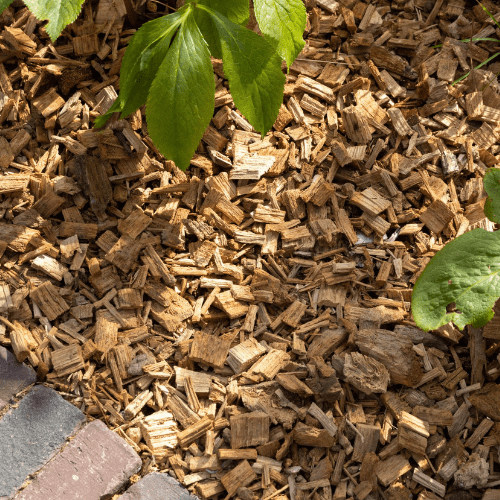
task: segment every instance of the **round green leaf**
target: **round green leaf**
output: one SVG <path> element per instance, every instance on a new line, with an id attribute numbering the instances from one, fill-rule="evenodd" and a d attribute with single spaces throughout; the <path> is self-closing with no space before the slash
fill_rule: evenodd
<path id="1" fill-rule="evenodd" d="M 500 294 L 500 232 L 488 232 L 482 229 L 475 229 L 457 238 L 449 243 L 434 256 L 419 277 L 414 288 L 412 298 L 412 313 L 417 325 L 425 331 L 434 330 L 451 321 L 461 330 L 468 324 L 478 328 L 485 325 L 493 316 L 493 307 Z"/>

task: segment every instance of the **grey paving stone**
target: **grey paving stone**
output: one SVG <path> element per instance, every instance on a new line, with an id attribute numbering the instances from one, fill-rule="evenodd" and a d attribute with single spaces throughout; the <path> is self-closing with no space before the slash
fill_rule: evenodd
<path id="1" fill-rule="evenodd" d="M 29 385 L 35 382 L 36 379 L 36 375 L 35 371 L 26 365 L 19 363 L 13 354 L 5 348 L 0 346 L 0 399 L 2 399 L 8 403 L 11 397 Z"/>
<path id="2" fill-rule="evenodd" d="M 51 458 L 57 453 L 64 443 L 66 438 L 74 434 L 85 421 L 85 417 L 79 409 L 67 402 L 56 392 L 43 386 L 35 386 L 20 402 L 17 408 L 9 410 L 0 421 L 0 500 L 10 498 L 23 483 L 28 476 L 38 470 Z"/>
<path id="3" fill-rule="evenodd" d="M 139 481 L 133 485 L 121 496 L 116 500 L 199 500 L 194 496 L 176 480 L 166 473 L 153 472 L 145 476 Z"/>
<path id="4" fill-rule="evenodd" d="M 33 481 L 21 492 L 16 496 L 15 500 L 99 500 L 106 495 L 112 495 L 122 487 L 130 477 L 141 469 L 142 463 L 140 458 L 125 440 L 107 428 L 105 424 L 99 420 L 95 420 L 84 427 L 66 447 L 50 462 L 46 465 Z"/>

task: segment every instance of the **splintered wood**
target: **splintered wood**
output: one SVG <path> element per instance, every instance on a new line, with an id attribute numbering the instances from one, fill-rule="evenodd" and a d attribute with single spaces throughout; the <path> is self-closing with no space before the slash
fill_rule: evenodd
<path id="1" fill-rule="evenodd" d="M 500 161 L 500 89 L 496 59 L 456 85 L 452 82 L 497 52 L 498 27 L 480 6 L 458 0 L 380 2 L 307 0 L 306 45 L 287 73 L 284 98 L 272 131 L 262 138 L 234 105 L 220 60 L 212 59 L 216 84 L 215 113 L 185 174 L 159 153 L 147 132 L 144 107 L 122 121 L 115 115 L 103 132 L 93 131 L 93 121 L 110 107 L 118 94 L 121 61 L 134 29 L 128 24 L 131 5 L 142 20 L 163 15 L 163 2 L 100 0 L 85 3 L 81 17 L 52 45 L 43 25 L 17 0 L 0 17 L 0 343 L 37 371 L 38 382 L 54 388 L 92 419 L 100 418 L 141 455 L 144 465 L 141 474 L 154 470 L 170 473 L 200 498 L 255 500 L 373 500 L 500 499 L 500 305 L 485 329 L 457 330 L 451 323 L 433 332 L 421 332 L 411 319 L 411 288 L 431 257 L 450 240 L 474 228 L 494 229 L 484 213 L 483 173 Z M 500 11 L 493 1 L 482 2 L 498 20 Z"/>

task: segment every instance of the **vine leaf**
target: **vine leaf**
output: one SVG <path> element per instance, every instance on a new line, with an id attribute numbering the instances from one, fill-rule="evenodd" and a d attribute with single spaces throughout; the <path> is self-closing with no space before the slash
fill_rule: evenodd
<path id="1" fill-rule="evenodd" d="M 146 108 L 146 117 L 151 138 L 164 156 L 174 161 L 179 168 L 186 170 L 203 134 L 212 118 L 215 101 L 215 83 L 208 46 L 196 24 L 192 15 L 188 15 L 184 20 L 166 56 L 160 66 L 150 88 Z"/>
<path id="2" fill-rule="evenodd" d="M 84 0 L 25 0 L 24 3 L 39 20 L 50 20 L 45 28 L 50 37 L 53 42 L 59 37 L 65 26 L 75 21 L 80 13 Z"/>
<path id="3" fill-rule="evenodd" d="M 266 39 L 267 39 L 275 46 L 277 51 L 286 62 L 288 67 L 292 64 L 305 45 L 303 38 L 303 34 L 306 26 L 306 10 L 302 0 L 254 0 L 255 15 L 261 31 Z"/>
<path id="4" fill-rule="evenodd" d="M 500 169 L 496 168 L 489 168 L 483 177 L 484 188 L 488 195 L 484 208 L 485 215 L 493 222 L 500 223 Z"/>
<path id="5" fill-rule="evenodd" d="M 449 243 L 434 256 L 419 277 L 414 288 L 412 298 L 412 314 L 417 325 L 425 331 L 434 330 L 451 321 L 461 330 L 468 324 L 478 328 L 484 326 L 494 315 L 492 308 L 500 295 L 500 262 L 498 258 L 500 254 L 500 232 L 489 232 L 482 229 L 475 229 L 457 238 Z"/>

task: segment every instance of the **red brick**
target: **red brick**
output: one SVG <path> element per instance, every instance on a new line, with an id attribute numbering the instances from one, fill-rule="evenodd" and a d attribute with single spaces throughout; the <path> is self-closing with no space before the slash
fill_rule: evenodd
<path id="1" fill-rule="evenodd" d="M 142 461 L 132 448 L 119 436 L 107 428 L 105 424 L 99 420 L 95 420 L 82 429 L 68 445 L 50 462 L 46 465 L 34 480 L 21 493 L 16 496 L 16 500 L 97 500 L 106 495 L 112 495 L 122 487 L 130 477 L 141 469 Z"/>

